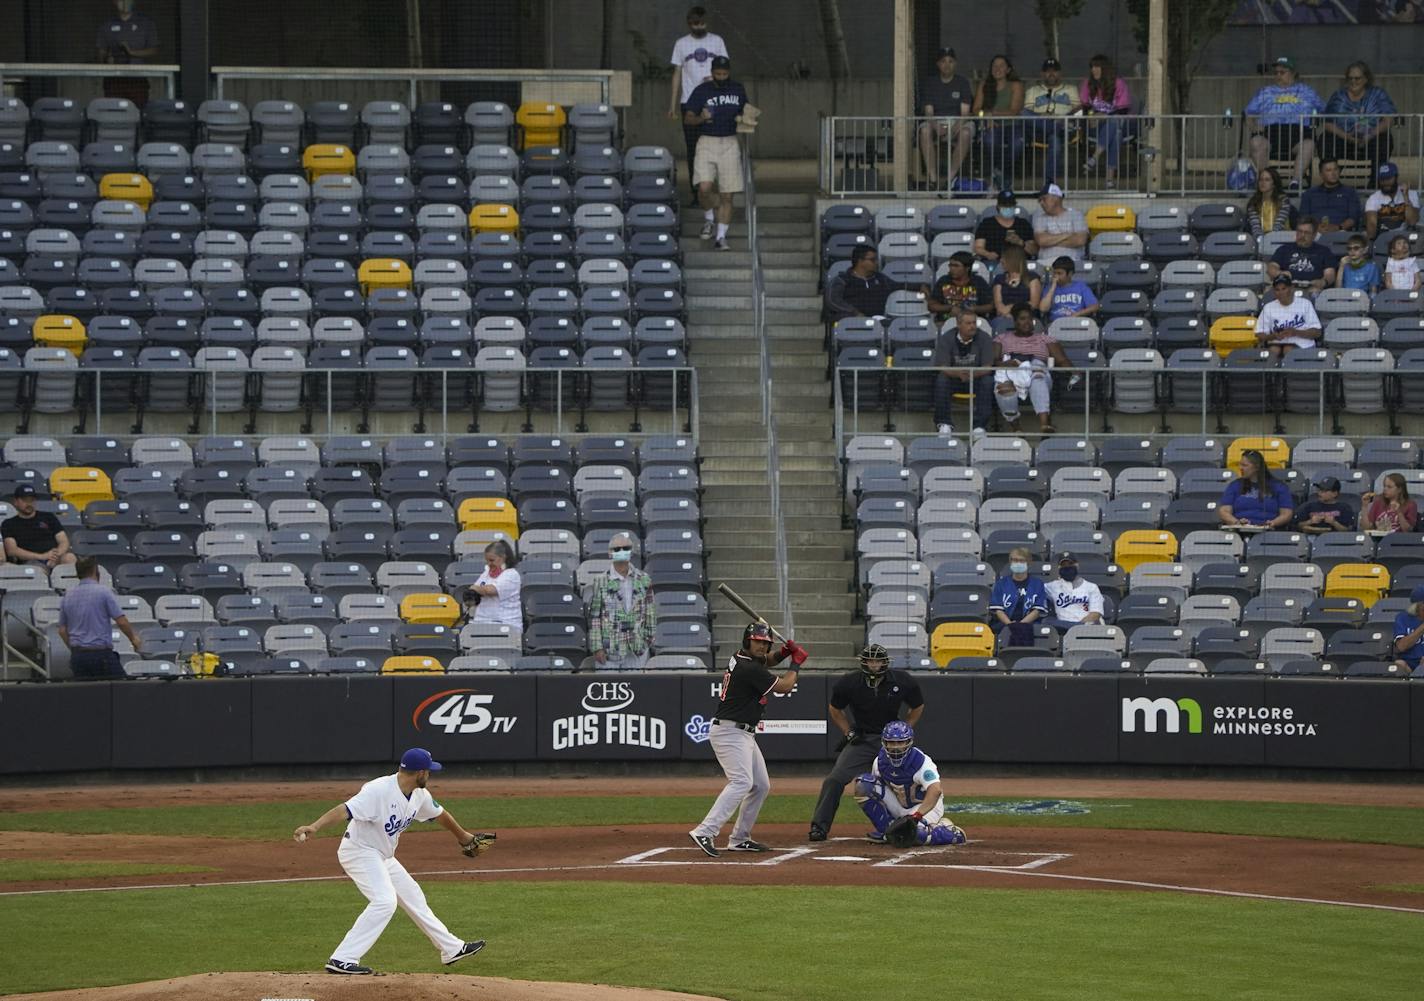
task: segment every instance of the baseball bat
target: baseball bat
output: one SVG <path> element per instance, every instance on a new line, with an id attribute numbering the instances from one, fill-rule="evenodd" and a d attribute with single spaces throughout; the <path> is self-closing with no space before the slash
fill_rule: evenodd
<path id="1" fill-rule="evenodd" d="M 718 583 L 718 591 L 755 621 L 766 622 L 764 618 L 749 605 L 741 596 L 725 583 Z M 768 627 L 777 639 L 786 642 L 786 638 L 768 623 Z"/>

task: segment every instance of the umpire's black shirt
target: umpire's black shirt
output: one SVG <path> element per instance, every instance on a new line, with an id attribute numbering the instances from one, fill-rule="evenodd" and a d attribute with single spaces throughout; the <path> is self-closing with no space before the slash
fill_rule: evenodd
<path id="1" fill-rule="evenodd" d="M 777 676 L 760 662 L 738 652 L 734 657 L 728 671 L 724 673 L 722 698 L 716 713 L 716 718 L 755 726 L 762 719 L 767 697 L 777 680 Z"/>
<path id="2" fill-rule="evenodd" d="M 919 685 L 906 671 L 888 670 L 878 685 L 873 688 L 866 684 L 862 671 L 855 670 L 842 675 L 832 686 L 831 705 L 840 710 L 850 709 L 856 729 L 865 735 L 878 737 L 885 725 L 899 718 L 899 710 L 902 702 L 911 709 L 923 706 L 923 699 Z"/>

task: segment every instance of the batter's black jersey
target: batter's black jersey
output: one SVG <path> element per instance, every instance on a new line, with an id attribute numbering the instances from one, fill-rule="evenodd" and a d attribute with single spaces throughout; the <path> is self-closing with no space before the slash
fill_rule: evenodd
<path id="1" fill-rule="evenodd" d="M 730 668 L 724 673 L 722 697 L 716 713 L 717 718 L 752 725 L 759 723 L 762 717 L 768 694 L 776 683 L 778 677 L 761 663 L 739 652 L 734 656 Z"/>
<path id="2" fill-rule="evenodd" d="M 899 713 L 901 703 L 913 709 L 924 705 L 919 684 L 906 672 L 891 669 L 874 689 L 867 684 L 861 671 L 857 670 L 842 675 L 832 687 L 831 705 L 843 711 L 849 707 L 857 730 L 869 735 L 878 735 L 887 723 L 900 718 Z"/>

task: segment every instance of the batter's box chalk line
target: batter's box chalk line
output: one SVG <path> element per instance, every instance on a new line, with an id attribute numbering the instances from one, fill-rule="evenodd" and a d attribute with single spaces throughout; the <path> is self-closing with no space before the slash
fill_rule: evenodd
<path id="1" fill-rule="evenodd" d="M 770 847 L 765 858 L 757 858 L 758 853 L 732 852 L 723 848 L 721 858 L 715 860 L 705 857 L 697 846 L 665 846 L 651 849 L 617 860 L 617 865 L 661 866 L 716 865 L 773 866 L 816 852 L 814 848 L 801 847 L 780 849 Z M 659 858 L 666 855 L 677 856 L 673 858 Z"/>
<path id="2" fill-rule="evenodd" d="M 820 854 L 820 849 L 812 847 L 770 848 L 765 859 L 750 860 L 744 853 L 724 852 L 720 859 L 707 859 L 696 846 L 659 846 L 618 859 L 614 864 L 645 867 L 715 865 L 772 866 L 805 857 L 814 861 L 860 863 L 868 863 L 876 867 L 960 869 L 978 871 L 1025 870 L 1036 869 L 1074 857 L 1065 853 L 1005 851 L 983 847 L 971 842 L 958 846 L 923 846 L 885 858 L 860 855 Z M 863 838 L 835 837 L 830 842 L 865 843 Z M 989 859 L 1009 859 L 1007 863 L 992 863 Z M 844 850 L 838 845 L 834 850 Z"/>

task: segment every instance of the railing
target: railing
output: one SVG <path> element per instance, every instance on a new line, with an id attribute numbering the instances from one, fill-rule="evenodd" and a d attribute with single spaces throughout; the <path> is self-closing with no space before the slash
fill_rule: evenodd
<path id="1" fill-rule="evenodd" d="M 219 66 L 212 69 L 215 99 L 223 99 L 227 83 L 244 80 L 280 83 L 319 81 L 383 81 L 403 83 L 407 86 L 409 107 L 413 109 L 420 101 L 420 83 L 508 83 L 531 84 L 557 89 L 560 85 L 591 85 L 596 88 L 600 104 L 627 105 L 628 72 L 610 70 L 414 68 L 363 68 L 295 67 L 291 68 Z"/>
<path id="2" fill-rule="evenodd" d="M 753 319 L 759 354 L 759 381 L 761 389 L 762 417 L 767 439 L 768 476 L 777 578 L 777 591 L 782 633 L 794 639 L 794 621 L 789 595 L 789 556 L 781 499 L 779 445 L 773 404 L 774 392 L 769 339 L 766 330 L 766 298 L 765 281 L 759 254 L 756 194 L 753 163 L 747 141 L 744 137 L 741 142 L 741 160 L 744 183 L 744 196 L 753 287 Z"/>
<path id="3" fill-rule="evenodd" d="M 181 67 L 175 64 L 121 65 L 86 63 L 0 63 L 0 79 L 55 78 L 63 79 L 82 78 L 103 78 L 158 79 L 164 82 L 166 98 L 173 99 L 176 95 L 176 79 Z"/>
<path id="4" fill-rule="evenodd" d="M 48 666 L 48 640 L 46 634 L 31 623 L 12 612 L 4 609 L 4 592 L 0 590 L 0 680 L 10 681 L 10 671 L 12 659 L 35 674 L 46 680 L 50 680 L 50 672 Z M 46 652 L 42 662 L 33 659 L 14 647 L 10 640 L 9 631 L 12 622 L 20 631 L 28 633 L 35 638 L 35 650 Z"/>
<path id="5" fill-rule="evenodd" d="M 1238 157 L 1249 156 L 1251 133 L 1239 112 L 1213 115 L 1137 115 L 993 118 L 913 117 L 906 119 L 913 149 L 903 152 L 911 158 L 911 176 L 923 176 L 922 147 L 934 143 L 938 184 L 912 183 L 912 191 L 895 190 L 894 117 L 822 117 L 819 161 L 821 189 L 830 196 L 989 196 L 1003 187 L 1032 192 L 1051 179 L 1073 192 L 1094 191 L 1119 195 L 1243 195 L 1227 185 L 1227 174 Z M 1358 116 L 1316 116 L 1302 120 L 1314 129 L 1315 155 L 1332 154 L 1341 159 L 1343 180 L 1367 193 L 1375 188 L 1373 165 L 1390 158 L 1401 166 L 1401 179 L 1417 190 L 1424 182 L 1424 114 L 1392 115 L 1393 123 L 1383 144 L 1365 145 L 1343 142 L 1329 128 L 1350 132 Z M 1284 159 L 1274 160 L 1287 184 L 1295 177 L 1294 158 L 1283 152 Z M 963 158 L 952 185 L 948 179 L 958 157 Z"/>
<path id="6" fill-rule="evenodd" d="M 1391 372 L 1343 364 L 1326 370 L 1254 369 L 1220 367 L 1166 369 L 1155 366 L 1060 370 L 1052 373 L 1054 437 L 1101 441 L 1110 437 L 1143 438 L 1174 435 L 1231 436 L 1260 434 L 1279 438 L 1345 434 L 1341 419 L 1353 416 L 1335 391 L 1341 379 L 1379 380 L 1381 405 L 1388 413 L 1358 415 L 1360 420 L 1374 423 L 1369 434 L 1414 434 L 1424 430 L 1424 419 L 1412 418 L 1410 427 L 1401 427 L 1401 416 L 1389 405 Z M 900 434 L 909 437 L 933 434 L 929 420 L 938 368 L 878 365 L 873 367 L 837 366 L 832 371 L 833 424 L 839 456 L 844 458 L 846 442 L 859 435 Z M 1019 429 L 1001 432 L 1031 439 L 1040 436 L 1039 422 L 1028 399 L 1019 401 Z M 977 388 L 970 377 L 967 391 L 951 401 L 961 429 L 968 427 Z M 928 428 L 923 432 L 899 431 L 898 422 L 907 418 Z M 983 378 L 1000 370 L 954 367 L 955 371 Z M 1002 420 L 996 401 L 991 407 L 992 418 Z"/>
<path id="7" fill-rule="evenodd" d="M 552 425 L 539 433 L 584 433 L 587 415 L 632 412 L 629 435 L 684 434 L 700 440 L 699 376 L 692 366 L 608 368 L 529 368 L 501 369 L 421 367 L 414 369 L 339 369 L 321 368 L 254 370 L 202 369 L 155 372 L 125 369 L 29 370 L 37 388 L 41 380 L 74 379 L 78 404 L 73 410 L 34 407 L 43 390 L 31 389 L 31 415 L 60 416 L 79 413 L 79 432 L 119 437 L 138 437 L 143 416 L 190 416 L 189 435 L 197 436 L 204 422 L 212 435 L 236 422 L 242 434 L 289 433 L 291 428 L 263 432 L 256 424 L 258 416 L 303 416 L 303 434 L 314 434 L 312 418 L 324 412 L 326 424 L 316 437 L 361 432 L 370 414 L 420 414 L 418 433 L 444 438 L 475 431 L 479 418 L 524 413 L 523 433 L 535 433 L 535 417 L 552 416 Z M 149 406 L 142 389 L 157 380 L 176 380 L 189 378 L 192 405 L 181 409 Z M 411 407 L 372 406 L 369 383 L 349 384 L 350 379 L 410 381 L 414 384 Z M 630 390 L 626 409 L 593 408 L 584 380 L 627 378 Z M 259 382 L 264 379 L 300 381 L 302 397 L 297 405 L 264 411 Z M 474 383 L 518 377 L 517 403 L 486 406 Z M 579 421 L 570 429 L 565 422 L 576 411 Z M 643 426 L 649 413 L 661 416 Z M 234 394 L 241 398 L 241 406 L 231 404 Z"/>

